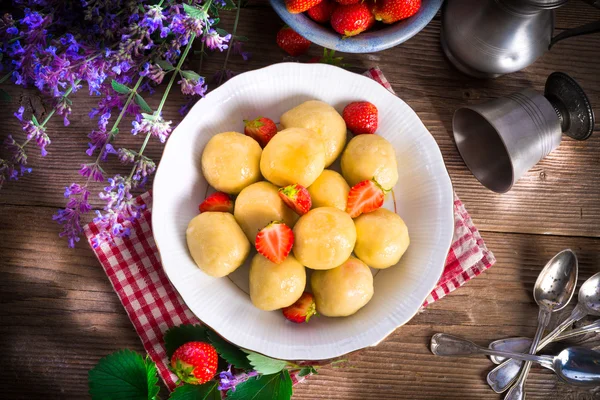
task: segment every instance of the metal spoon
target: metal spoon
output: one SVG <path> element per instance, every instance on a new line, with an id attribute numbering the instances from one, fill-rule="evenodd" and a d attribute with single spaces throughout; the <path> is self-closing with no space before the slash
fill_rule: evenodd
<path id="1" fill-rule="evenodd" d="M 578 267 L 577 256 L 569 248 L 558 253 L 549 261 L 541 272 L 536 281 L 534 288 L 534 299 L 539 306 L 538 323 L 538 327 L 529 351 L 530 354 L 534 354 L 541 339 L 542 335 L 550 320 L 551 313 L 563 309 L 570 301 L 574 293 L 576 285 L 578 273 Z M 532 362 L 526 361 L 521 369 L 520 374 L 515 385 L 509 391 L 505 397 L 505 400 L 520 400 L 524 399 L 524 387 Z"/>
<path id="2" fill-rule="evenodd" d="M 440 356 L 459 355 L 482 354 L 501 356 L 521 360 L 527 362 L 535 362 L 553 371 L 563 380 L 567 383 L 580 386 L 585 385 L 596 385 L 600 384 L 600 352 L 580 347 L 571 347 L 564 350 L 556 356 L 537 356 L 528 354 L 508 352 L 495 350 L 479 346 L 465 339 L 448 334 L 438 333 L 433 336 L 431 342 L 431 349 L 432 353 Z"/>
<path id="3" fill-rule="evenodd" d="M 536 353 L 544 347 L 563 331 L 567 329 L 574 322 L 581 319 L 587 315 L 591 315 L 600 316 L 600 273 L 597 273 L 584 282 L 579 291 L 578 298 L 578 303 L 569 317 L 542 340 L 537 347 Z M 507 390 L 518 375 L 514 372 L 521 362 L 514 360 L 509 360 L 497 367 L 488 374 L 487 381 L 491 388 L 498 393 Z M 492 357 L 493 362 L 501 360 L 498 358 Z M 510 339 L 503 339 L 507 341 Z M 504 348 L 501 350 L 508 350 Z"/>

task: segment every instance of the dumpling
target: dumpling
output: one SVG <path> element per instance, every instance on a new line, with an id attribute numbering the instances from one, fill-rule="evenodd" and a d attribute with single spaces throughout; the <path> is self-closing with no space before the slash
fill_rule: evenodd
<path id="1" fill-rule="evenodd" d="M 289 306 L 298 300 L 304 291 L 306 283 L 306 274 L 305 267 L 290 254 L 281 264 L 273 263 L 260 254 L 256 254 L 252 260 L 249 274 L 250 296 L 253 304 L 259 309 L 269 311 L 278 309 Z"/>
<path id="2" fill-rule="evenodd" d="M 239 225 L 230 213 L 220 212 L 205 212 L 198 215 L 191 220 L 186 231 L 186 235 L 188 248 L 197 266 L 208 275 L 215 277 L 223 277 L 234 271 L 244 262 L 250 251 L 250 244 Z"/>
<path id="3" fill-rule="evenodd" d="M 305 187 L 310 186 L 323 171 L 325 164 L 325 148 L 319 135 L 310 130 L 301 128 L 289 128 L 281 131 L 272 138 L 264 149 L 260 162 L 260 169 L 264 177 L 272 183 L 281 187 L 297 183 Z"/>
<path id="4" fill-rule="evenodd" d="M 324 271 L 314 271 L 311 277 L 311 284 L 315 299 L 317 312 L 325 316 L 332 317 L 340 317 L 352 315 L 369 302 L 373 295 L 374 291 L 372 274 L 368 266 L 361 261 L 351 256 L 346 262 L 336 268 Z"/>
<path id="5" fill-rule="evenodd" d="M 278 194 L 278 188 L 269 182 L 262 181 L 253 184 L 242 190 L 235 201 L 234 214 L 236 220 L 252 244 L 254 244 L 257 233 L 268 224 L 273 221 L 282 221 L 291 228 L 297 219 L 297 214 L 287 207 Z"/>
<path id="6" fill-rule="evenodd" d="M 379 135 L 373 134 L 358 135 L 351 139 L 343 153 L 341 159 L 341 166 L 342 174 L 351 187 L 362 181 L 374 178 L 384 189 L 388 190 L 393 188 L 398 180 L 398 170 L 396 157 L 394 149 L 388 141 Z"/>
<path id="7" fill-rule="evenodd" d="M 303 103 L 283 114 L 280 119 L 280 123 L 283 128 L 290 128 L 294 127 L 310 129 L 317 133 L 324 140 L 326 156 L 325 161 L 325 167 L 329 166 L 335 161 L 342 151 L 346 142 L 347 132 L 345 123 L 341 115 L 331 106 L 323 101 L 312 100 Z"/>
<path id="8" fill-rule="evenodd" d="M 346 210 L 347 200 L 350 187 L 341 175 L 335 171 L 325 169 L 322 173 L 312 185 L 308 187 L 308 191 L 311 197 L 313 208 L 322 207 L 334 207 L 344 211 Z"/>
<path id="9" fill-rule="evenodd" d="M 235 132 L 224 132 L 213 136 L 206 145 L 202 154 L 201 165 L 203 175 L 209 184 L 217 190 L 231 194 L 237 194 L 245 187 L 261 179 L 260 168 L 260 162 L 262 150 L 259 144 L 252 138 L 243 134 Z"/>
<path id="10" fill-rule="evenodd" d="M 380 208 L 372 212 L 361 215 L 354 220 L 357 233 L 356 245 L 354 251 L 357 257 L 371 267 L 381 269 L 396 265 L 409 246 L 410 241 L 407 227 L 402 218 L 392 211 L 382 208 Z"/>
<path id="11" fill-rule="evenodd" d="M 310 269 L 322 270 L 335 268 L 344 262 L 351 255 L 356 239 L 356 231 L 353 220 L 347 213 L 332 207 L 320 207 L 312 210 L 299 218 L 293 230 L 294 236 L 294 245 L 292 249 L 297 260 Z"/>

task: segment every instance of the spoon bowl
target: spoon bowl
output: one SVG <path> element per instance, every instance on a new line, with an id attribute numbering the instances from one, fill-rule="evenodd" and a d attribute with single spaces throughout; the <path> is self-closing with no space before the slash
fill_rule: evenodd
<path id="1" fill-rule="evenodd" d="M 578 263 L 575 253 L 569 249 L 562 251 L 554 256 L 546 265 L 538 277 L 534 289 L 534 298 L 539 307 L 552 312 L 558 311 L 564 308 L 570 301 L 575 291 L 578 274 Z M 595 303 L 598 307 L 600 312 L 600 303 Z"/>
<path id="2" fill-rule="evenodd" d="M 578 304 L 585 309 L 586 313 L 590 315 L 600 316 L 600 273 L 597 273 L 591 277 L 584 282 L 581 287 L 579 291 L 578 298 Z"/>

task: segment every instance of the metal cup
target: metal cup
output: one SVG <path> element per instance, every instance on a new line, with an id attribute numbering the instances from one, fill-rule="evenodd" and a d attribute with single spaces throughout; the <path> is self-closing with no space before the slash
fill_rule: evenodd
<path id="1" fill-rule="evenodd" d="M 530 169 L 559 145 L 563 133 L 580 140 L 588 139 L 593 129 L 595 119 L 586 95 L 573 79 L 562 73 L 554 73 L 548 79 L 544 95 L 531 89 L 526 89 L 519 92 L 478 105 L 462 107 L 455 112 L 453 120 L 453 131 L 457 147 L 467 166 L 478 180 L 485 186 L 494 192 L 505 193 Z"/>

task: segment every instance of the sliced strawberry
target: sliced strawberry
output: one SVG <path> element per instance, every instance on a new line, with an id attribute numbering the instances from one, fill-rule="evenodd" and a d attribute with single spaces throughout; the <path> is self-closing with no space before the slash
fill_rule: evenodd
<path id="1" fill-rule="evenodd" d="M 258 252 L 274 263 L 279 264 L 285 260 L 292 248 L 294 241 L 294 237 L 292 229 L 282 222 L 274 221 L 269 224 L 256 235 L 255 246 Z"/>
<path id="2" fill-rule="evenodd" d="M 310 195 L 307 189 L 303 186 L 299 184 L 293 184 L 279 189 L 279 194 L 280 198 L 284 201 L 286 205 L 299 215 L 303 215 L 308 212 L 311 208 L 312 204 Z"/>
<path id="3" fill-rule="evenodd" d="M 305 291 L 300 298 L 292 305 L 282 309 L 283 314 L 285 318 L 293 322 L 298 323 L 308 322 L 312 316 L 317 314 L 316 310 L 316 306 L 314 300 L 313 295 Z"/>
<path id="4" fill-rule="evenodd" d="M 373 180 L 366 180 L 361 182 L 360 182 L 351 188 L 349 193 L 346 211 L 352 218 L 356 218 L 363 213 L 367 213 L 375 210 L 381 207 L 384 202 L 385 192 L 378 183 Z"/>
<path id="5" fill-rule="evenodd" d="M 226 212 L 233 213 L 233 202 L 228 194 L 221 192 L 215 192 L 207 197 L 199 206 L 200 213 L 209 211 L 218 212 Z"/>
<path id="6" fill-rule="evenodd" d="M 252 137 L 254 139 L 264 148 L 274 135 L 277 134 L 277 127 L 275 123 L 270 119 L 265 117 L 259 117 L 253 120 L 244 120 L 245 127 L 244 130 L 245 135 Z"/>

